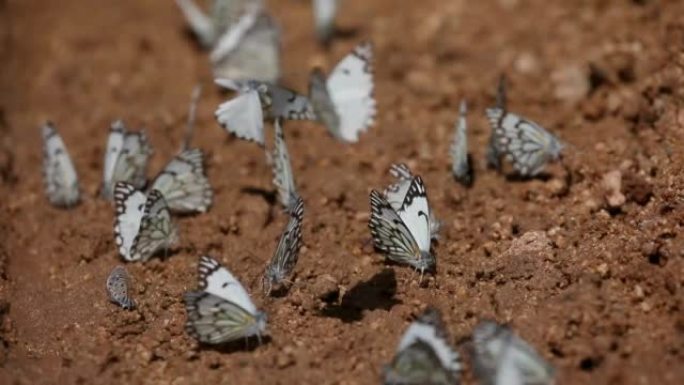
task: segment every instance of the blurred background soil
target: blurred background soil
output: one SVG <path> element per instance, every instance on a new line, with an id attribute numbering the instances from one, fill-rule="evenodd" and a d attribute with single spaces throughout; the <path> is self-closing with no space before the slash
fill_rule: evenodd
<path id="1" fill-rule="evenodd" d="M 557 368 L 558 384 L 684 384 L 684 236 L 683 174 L 684 158 L 684 4 L 680 1 L 596 0 L 592 1 L 502 0 L 344 1 L 337 22 L 345 32 L 327 50 L 316 44 L 309 0 L 270 1 L 270 10 L 283 29 L 283 83 L 304 92 L 312 66 L 330 68 L 362 38 L 376 44 L 375 75 L 379 112 L 376 124 L 354 146 L 337 142 L 315 123 L 288 122 L 285 128 L 299 191 L 306 201 L 303 247 L 293 288 L 287 296 L 270 299 L 260 296 L 259 279 L 287 219 L 273 199 L 272 175 L 261 147 L 228 137 L 213 120 L 213 110 L 225 97 L 213 86 L 208 60 L 188 34 L 182 16 L 172 1 L 1 0 L 0 199 L 0 384 L 377 384 L 408 322 L 430 304 L 443 311 L 454 345 L 468 337 L 477 321 L 487 317 L 509 323 Z M 109 123 L 119 117 L 135 128 L 145 127 L 155 149 L 150 171 L 155 174 L 180 147 L 191 89 L 199 82 L 204 85 L 194 143 L 208 153 L 208 174 L 215 189 L 215 204 L 207 214 L 178 219 L 181 243 L 167 260 L 125 265 L 134 279 L 137 311 L 123 311 L 108 302 L 104 289 L 106 276 L 119 261 L 112 236 L 113 208 L 97 196 Z M 407 267 L 387 265 L 370 244 L 368 193 L 389 183 L 388 166 L 402 160 L 424 178 L 433 209 L 443 223 L 436 276 L 419 285 L 419 275 Z M 269 316 L 270 341 L 260 346 L 199 347 L 184 331 L 185 314 L 181 293 L 196 287 L 196 263 L 202 253 L 210 253 L 234 272 Z M 482 112 L 493 103 L 497 77 L 504 72 L 510 77 L 509 109 L 542 124 L 567 143 L 563 163 L 551 166 L 547 178 L 519 181 L 484 168 L 484 151 L 490 130 Z M 84 201 L 71 211 L 50 207 L 42 192 L 40 122 L 49 118 L 57 124 L 80 174 Z M 471 190 L 454 183 L 447 154 L 460 99 L 469 100 L 469 139 L 477 178 Z M 468 369 L 463 383 L 475 383 Z"/>

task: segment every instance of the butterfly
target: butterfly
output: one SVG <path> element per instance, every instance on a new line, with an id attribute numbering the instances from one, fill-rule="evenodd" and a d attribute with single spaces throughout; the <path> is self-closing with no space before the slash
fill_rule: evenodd
<path id="1" fill-rule="evenodd" d="M 359 133 L 364 132 L 373 124 L 376 113 L 376 102 L 373 95 L 373 72 L 372 68 L 373 54 L 372 43 L 366 42 L 356 46 L 353 51 L 340 61 L 335 67 L 327 79 L 320 69 L 314 69 L 310 76 L 309 91 L 309 97 L 314 110 L 319 121 L 324 124 L 333 136 L 343 141 L 357 142 Z"/>
<path id="2" fill-rule="evenodd" d="M 401 339 L 395 356 L 391 364 L 386 367 L 384 373 L 384 385 L 391 385 L 444 385 L 457 384 L 459 375 L 462 368 L 459 355 L 449 344 L 444 325 L 439 312 L 433 308 L 429 308 L 411 324 Z"/>
<path id="3" fill-rule="evenodd" d="M 210 256 L 203 256 L 200 260 L 198 270 L 200 291 L 186 292 L 184 298 L 188 318 L 186 324 L 186 331 L 200 342 L 211 344 L 218 344 L 256 335 L 259 340 L 265 331 L 267 317 L 265 313 L 258 311 L 244 288 L 230 272 Z"/>
<path id="4" fill-rule="evenodd" d="M 254 12 L 258 10 L 263 6 L 262 1 L 258 0 L 214 0 L 209 15 L 205 14 L 192 0 L 176 0 L 176 3 L 189 24 L 191 30 L 197 37 L 201 45 L 205 48 L 211 48 L 216 44 L 220 37 L 239 21 L 240 17 L 249 12 Z"/>
<path id="5" fill-rule="evenodd" d="M 485 155 L 487 164 L 488 167 L 493 168 L 500 172 L 501 169 L 501 156 L 496 145 L 496 131 L 494 127 L 492 128 Z M 506 111 L 507 109 L 507 83 L 505 74 L 502 74 L 499 79 L 496 95 L 496 107 Z"/>
<path id="6" fill-rule="evenodd" d="M 78 176 L 74 166 L 61 137 L 56 130 L 54 124 L 48 121 L 42 126 L 43 148 L 43 176 L 46 194 L 50 203 L 55 206 L 62 207 L 70 207 L 76 205 L 80 200 L 80 193 Z"/>
<path id="7" fill-rule="evenodd" d="M 327 43 L 335 32 L 334 22 L 340 0 L 313 0 L 313 9 L 316 33 L 317 37 L 320 42 Z"/>
<path id="8" fill-rule="evenodd" d="M 262 284 L 267 295 L 269 295 L 274 285 L 278 285 L 286 279 L 293 271 L 298 259 L 298 255 L 301 244 L 301 226 L 304 210 L 304 206 L 302 198 L 297 196 L 289 209 L 290 215 L 290 219 L 279 241 L 275 252 L 269 264 L 266 269 L 262 280 Z"/>
<path id="9" fill-rule="evenodd" d="M 173 212 L 183 213 L 202 212 L 206 212 L 212 203 L 213 197 L 213 192 L 205 173 L 203 163 L 203 152 L 199 149 L 188 149 L 173 158 L 155 179 L 150 188 L 152 190 L 157 190 L 163 194 L 169 209 Z"/>
<path id="10" fill-rule="evenodd" d="M 473 173 L 472 166 L 468 152 L 467 135 L 466 133 L 467 127 L 466 117 L 467 109 L 466 101 L 462 101 L 460 107 L 460 114 L 455 129 L 455 135 L 450 149 L 450 153 L 452 160 L 452 172 L 455 178 L 464 185 L 467 186 L 471 185 L 473 181 Z"/>
<path id="11" fill-rule="evenodd" d="M 136 307 L 135 301 L 129 296 L 130 278 L 126 270 L 123 266 L 116 266 L 111 272 L 106 281 L 106 287 L 110 301 L 117 304 L 125 309 L 132 309 Z"/>
<path id="12" fill-rule="evenodd" d="M 497 153 L 505 156 L 508 161 L 512 162 L 513 167 L 522 177 L 532 177 L 541 172 L 548 161 L 559 159 L 563 144 L 553 135 L 537 124 L 497 107 L 486 109 L 486 114 L 494 133 L 495 146 Z"/>
<path id="13" fill-rule="evenodd" d="M 273 171 L 274 177 L 273 182 L 277 189 L 280 200 L 283 206 L 287 209 L 293 206 L 299 197 L 296 190 L 293 172 L 291 167 L 289 155 L 280 123 L 279 119 L 275 120 L 275 143 L 272 156 L 273 160 Z"/>
<path id="14" fill-rule="evenodd" d="M 158 251 L 169 248 L 177 242 L 178 238 L 176 227 L 172 221 L 169 209 L 162 193 L 157 190 L 152 190 L 146 195 L 127 182 L 118 182 L 115 187 L 114 198 L 116 210 L 116 217 L 114 230 L 115 238 L 119 253 L 125 261 L 146 261 Z"/>
<path id="15" fill-rule="evenodd" d="M 239 19 L 217 42 L 210 55 L 213 67 L 214 78 L 227 78 L 237 80 L 255 80 L 276 83 L 280 76 L 280 31 L 273 19 L 263 10 L 259 9 L 253 12 L 248 12 Z"/>
<path id="16" fill-rule="evenodd" d="M 316 116 L 307 97 L 284 87 L 257 81 L 237 81 L 230 79 L 215 79 L 218 85 L 238 93 L 236 97 L 219 105 L 215 113 L 216 120 L 224 129 L 242 139 L 254 141 L 262 145 L 264 144 L 264 136 L 263 121 L 274 119 L 305 120 L 315 120 Z"/>
<path id="17" fill-rule="evenodd" d="M 529 345 L 505 326 L 500 325 L 492 321 L 481 321 L 473 333 L 473 359 L 476 376 L 485 384 L 490 385 L 549 385 L 553 383 L 554 369 Z"/>
<path id="18" fill-rule="evenodd" d="M 397 179 L 397 181 L 389 186 L 384 190 L 383 195 L 394 209 L 396 211 L 400 210 L 404 202 L 407 193 L 414 177 L 409 167 L 403 163 L 398 164 L 394 164 L 391 166 L 389 171 L 391 175 Z M 430 233 L 432 239 L 438 239 L 441 226 L 441 222 L 435 217 L 433 212 L 430 210 Z"/>
<path id="19" fill-rule="evenodd" d="M 146 176 L 148 161 L 153 152 L 151 146 L 149 145 L 144 131 L 132 133 L 128 133 L 124 124 L 120 119 L 111 124 L 104 160 L 104 173 L 102 193 L 107 199 L 111 199 L 116 182 L 122 181 L 130 183 L 137 188 L 143 188 L 146 182 Z"/>
<path id="20" fill-rule="evenodd" d="M 430 212 L 424 185 L 420 176 L 416 176 L 410 183 L 401 206 L 396 210 L 378 191 L 372 190 L 370 196 L 371 214 L 369 224 L 375 247 L 386 253 L 388 258 L 393 261 L 410 265 L 422 273 L 426 270 L 434 270 L 436 263 L 435 257 L 430 252 L 431 241 L 430 228 Z"/>

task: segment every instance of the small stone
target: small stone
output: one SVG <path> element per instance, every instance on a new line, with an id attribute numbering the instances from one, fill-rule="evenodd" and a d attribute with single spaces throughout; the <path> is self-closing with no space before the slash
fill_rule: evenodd
<path id="1" fill-rule="evenodd" d="M 554 95 L 557 99 L 573 103 L 580 101 L 589 93 L 590 87 L 587 70 L 586 72 L 580 65 L 571 65 L 555 71 L 551 74 L 551 79 L 555 86 L 554 89 Z"/>
<path id="2" fill-rule="evenodd" d="M 604 190 L 605 194 L 605 199 L 608 207 L 615 209 L 620 207 L 626 203 L 626 197 L 621 193 L 622 175 L 621 171 L 617 170 L 613 170 L 605 174 L 602 179 L 602 186 Z"/>
<path id="3" fill-rule="evenodd" d="M 600 275 L 603 279 L 604 278 L 608 277 L 610 270 L 607 264 L 608 263 L 603 263 L 599 265 L 596 270 Z"/>

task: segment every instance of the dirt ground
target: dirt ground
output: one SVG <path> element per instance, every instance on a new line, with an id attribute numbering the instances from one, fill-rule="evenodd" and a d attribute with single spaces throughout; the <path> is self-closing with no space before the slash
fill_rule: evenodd
<path id="1" fill-rule="evenodd" d="M 302 248 L 295 285 L 286 297 L 268 299 L 260 295 L 260 277 L 288 218 L 272 201 L 271 171 L 259 146 L 228 137 L 213 120 L 213 110 L 224 97 L 213 85 L 207 59 L 188 35 L 181 14 L 171 1 L 1 0 L 0 7 L 2 74 L 0 109 L 0 384 L 379 384 L 383 366 L 391 360 L 399 338 L 411 320 L 429 304 L 442 310 L 454 345 L 466 339 L 479 319 L 490 317 L 509 324 L 557 368 L 557 384 L 684 384 L 684 172 L 684 3 L 679 1 L 619 0 L 345 1 L 337 22 L 344 33 L 326 50 L 315 42 L 309 0 L 270 1 L 271 11 L 283 28 L 283 83 L 304 91 L 313 65 L 328 69 L 354 45 L 367 37 L 376 45 L 375 76 L 379 114 L 375 125 L 354 146 L 337 142 L 315 123 L 289 122 L 285 127 L 299 191 L 306 201 Z M 194 143 L 208 152 L 208 175 L 215 189 L 215 204 L 207 214 L 178 219 L 181 241 L 169 259 L 126 265 L 134 280 L 138 310 L 125 312 L 107 301 L 104 289 L 105 276 L 120 262 L 112 239 L 113 207 L 97 196 L 109 123 L 120 116 L 135 128 L 145 126 L 155 150 L 150 170 L 155 174 L 179 148 L 191 89 L 198 81 L 205 85 Z M 389 183 L 388 167 L 397 161 L 405 161 L 425 180 L 433 210 L 444 225 L 436 250 L 439 271 L 422 287 L 414 270 L 387 264 L 370 245 L 368 193 Z M 202 253 L 211 254 L 237 274 L 269 318 L 269 340 L 261 346 L 199 347 L 184 331 L 185 313 L 181 293 L 197 287 L 196 264 Z M 547 178 L 519 181 L 485 169 L 484 152 L 489 133 L 483 109 L 493 104 L 496 80 L 503 71 L 510 77 L 509 108 L 546 126 L 567 143 L 563 163 L 550 167 Z M 56 122 L 80 174 L 85 199 L 73 210 L 51 208 L 42 191 L 40 122 L 48 118 Z M 460 98 L 469 100 L 470 145 L 476 164 L 476 181 L 470 190 L 455 183 L 449 171 L 448 148 Z M 463 384 L 475 383 L 470 370 L 464 371 Z"/>

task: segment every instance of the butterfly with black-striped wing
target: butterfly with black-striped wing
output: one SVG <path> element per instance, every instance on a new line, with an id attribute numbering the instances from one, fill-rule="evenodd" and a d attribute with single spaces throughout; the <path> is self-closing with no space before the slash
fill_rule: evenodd
<path id="1" fill-rule="evenodd" d="M 262 285 L 267 296 L 270 294 L 274 286 L 279 285 L 292 273 L 297 262 L 299 251 L 301 244 L 301 227 L 304 211 L 304 205 L 301 197 L 296 197 L 288 211 L 290 212 L 290 218 L 286 227 L 280 238 L 275 252 L 271 260 L 264 273 Z"/>
<path id="2" fill-rule="evenodd" d="M 396 210 L 381 194 L 374 190 L 370 193 L 371 213 L 369 224 L 375 247 L 385 253 L 389 259 L 399 263 L 407 264 L 422 272 L 434 270 L 436 263 L 436 259 L 430 250 L 431 246 L 430 223 L 430 213 L 424 185 L 421 178 L 418 176 L 413 178 L 400 208 Z"/>
<path id="3" fill-rule="evenodd" d="M 402 162 L 398 164 L 392 164 L 388 172 L 396 179 L 396 182 L 389 185 L 383 192 L 384 196 L 394 209 L 395 211 L 399 211 L 403 204 L 412 182 L 415 177 L 408 166 Z M 441 223 L 436 217 L 432 211 L 430 211 L 430 230 L 431 238 L 435 240 L 439 238 L 439 231 L 441 227 Z"/>
<path id="4" fill-rule="evenodd" d="M 196 35 L 201 45 L 205 48 L 211 48 L 215 46 L 220 37 L 239 21 L 242 16 L 249 12 L 253 12 L 263 7 L 262 0 L 214 0 L 208 15 L 191 0 L 176 0 L 176 3 L 186 19 L 192 32 Z"/>
<path id="5" fill-rule="evenodd" d="M 238 81 L 230 79 L 215 79 L 216 84 L 237 93 L 235 97 L 221 104 L 215 112 L 216 120 L 224 129 L 242 139 L 254 141 L 262 145 L 264 144 L 264 120 L 280 119 L 297 120 L 315 120 L 313 109 L 307 97 L 284 87 L 258 81 Z"/>
<path id="6" fill-rule="evenodd" d="M 497 107 L 486 109 L 486 114 L 494 133 L 494 144 L 497 153 L 502 155 L 511 162 L 516 172 L 523 177 L 533 177 L 543 171 L 546 164 L 550 161 L 558 160 L 564 147 L 559 139 L 539 125 L 531 121 Z"/>
<path id="7" fill-rule="evenodd" d="M 529 344 L 513 333 L 509 327 L 500 325 L 493 321 L 486 320 L 479 323 L 473 333 L 472 344 L 472 352 L 475 374 L 485 385 L 553 385 L 554 370 Z"/>
<path id="8" fill-rule="evenodd" d="M 467 133 L 467 123 L 466 119 L 467 105 L 465 101 L 462 101 L 460 106 L 459 117 L 455 126 L 455 134 L 450 148 L 450 152 L 452 163 L 452 172 L 456 180 L 465 186 L 470 186 L 473 181 L 473 171 L 468 152 Z"/>
<path id="9" fill-rule="evenodd" d="M 130 184 L 123 182 L 118 182 L 115 187 L 114 196 L 116 211 L 116 219 L 114 229 L 115 240 L 121 257 L 127 261 L 146 261 L 159 251 L 169 249 L 178 241 L 177 229 L 171 218 L 170 212 L 162 193 L 157 190 L 153 190 L 146 195 Z"/>
<path id="10" fill-rule="evenodd" d="M 433 308 L 429 308 L 411 324 L 402 337 L 392 363 L 385 368 L 384 375 L 384 385 L 417 385 L 421 384 L 442 385 L 456 384 L 462 367 L 459 354 L 449 345 L 447 334 L 439 311 Z"/>
<path id="11" fill-rule="evenodd" d="M 327 78 L 320 69 L 314 69 L 310 77 L 309 96 L 318 120 L 323 123 L 334 137 L 346 142 L 357 142 L 359 134 L 364 132 L 373 124 L 377 112 L 375 100 L 373 94 L 374 85 L 373 80 L 373 48 L 371 42 L 365 42 L 356 46 L 353 51 L 340 61 Z"/>
<path id="12" fill-rule="evenodd" d="M 277 189 L 280 201 L 286 210 L 296 206 L 296 202 L 299 197 L 296 190 L 295 183 L 288 150 L 286 144 L 282 128 L 280 124 L 280 119 L 275 119 L 275 142 L 272 156 L 273 162 L 273 173 L 274 175 L 273 182 Z"/>
<path id="13" fill-rule="evenodd" d="M 76 205 L 80 200 L 80 192 L 78 176 L 73 163 L 62 139 L 52 122 L 47 122 L 41 127 L 43 142 L 43 176 L 46 194 L 49 202 L 54 206 L 67 208 Z"/>
<path id="14" fill-rule="evenodd" d="M 188 318 L 186 324 L 186 331 L 200 342 L 211 344 L 218 344 L 252 336 L 256 336 L 260 339 L 266 328 L 266 314 L 258 310 L 241 284 L 228 270 L 211 257 L 203 256 L 200 260 L 198 268 L 199 278 L 199 291 L 185 292 L 184 299 Z"/>
<path id="15" fill-rule="evenodd" d="M 163 195 L 169 208 L 173 212 L 181 213 L 206 212 L 213 202 L 213 191 L 205 174 L 203 162 L 203 152 L 199 149 L 188 149 L 173 158 L 155 179 L 149 190 L 159 190 Z"/>
<path id="16" fill-rule="evenodd" d="M 108 199 L 112 198 L 115 184 L 120 181 L 127 182 L 139 189 L 143 187 L 147 180 L 147 168 L 149 159 L 153 152 L 152 148 L 149 144 L 144 131 L 134 132 L 128 132 L 122 120 L 117 120 L 111 124 L 104 160 L 102 195 Z"/>

